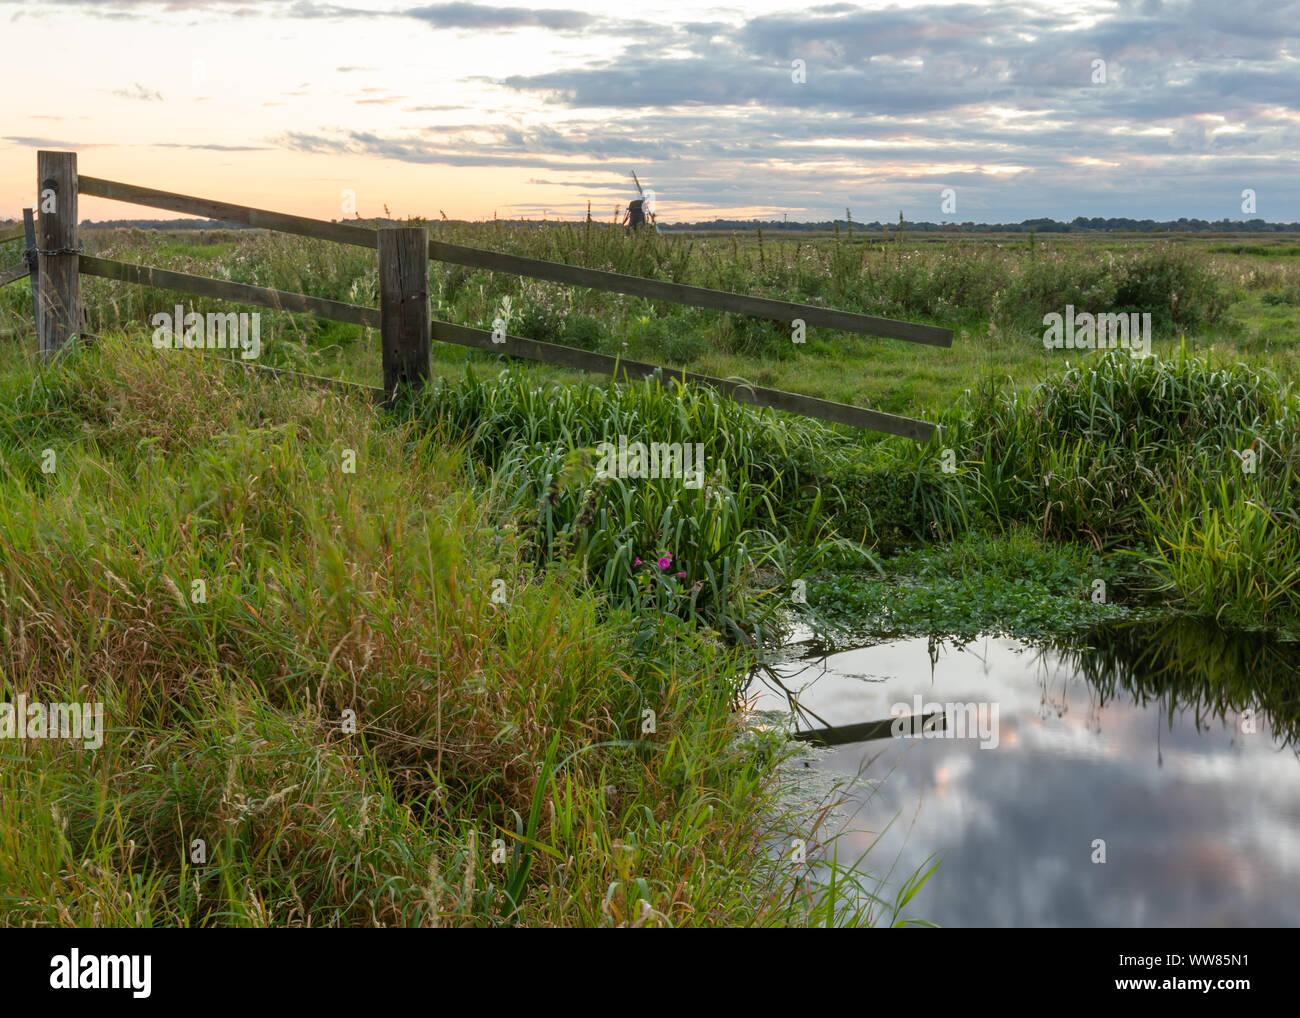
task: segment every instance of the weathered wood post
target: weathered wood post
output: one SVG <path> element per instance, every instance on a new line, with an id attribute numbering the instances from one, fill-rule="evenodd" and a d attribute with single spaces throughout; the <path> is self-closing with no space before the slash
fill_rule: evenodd
<path id="1" fill-rule="evenodd" d="M 36 333 L 39 340 L 41 315 L 40 310 L 39 281 L 39 259 L 36 251 L 38 246 L 36 238 L 33 210 L 26 207 L 23 211 L 25 246 L 24 259 L 30 274 L 30 282 L 33 304 L 33 311 Z"/>
<path id="2" fill-rule="evenodd" d="M 431 351 L 428 237 L 424 227 L 381 228 L 378 233 L 382 359 L 386 402 L 391 403 L 398 388 L 421 388 L 431 376 Z"/>
<path id="3" fill-rule="evenodd" d="M 72 152 L 38 151 L 38 291 L 39 295 L 38 342 L 42 359 L 56 355 L 68 339 L 80 332 L 82 313 L 79 282 L 78 197 L 76 154 Z"/>

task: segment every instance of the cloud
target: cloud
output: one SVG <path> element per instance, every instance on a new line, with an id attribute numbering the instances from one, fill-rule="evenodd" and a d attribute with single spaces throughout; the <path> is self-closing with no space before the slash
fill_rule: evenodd
<path id="1" fill-rule="evenodd" d="M 338 131 L 330 133 L 284 132 L 271 141 L 286 148 L 307 152 L 379 156 L 404 162 L 458 166 L 499 166 L 522 165 L 560 169 L 599 168 L 607 158 L 668 159 L 674 155 L 671 144 L 659 139 L 641 139 L 598 133 L 567 134 L 547 128 L 525 132 L 509 128 L 470 128 L 443 125 L 422 130 L 422 134 L 447 136 L 437 140 L 416 136 L 384 136 L 361 130 Z M 573 158 L 572 163 L 558 157 Z"/>
<path id="2" fill-rule="evenodd" d="M 572 9 L 540 9 L 457 2 L 402 8 L 366 9 L 302 0 L 239 0 L 47 0 L 47 7 L 73 7 L 104 17 L 152 16 L 161 12 L 207 12 L 224 16 L 252 17 L 257 16 L 303 19 L 397 18 L 421 21 L 435 29 L 497 31 L 531 28 L 569 34 L 585 32 L 600 26 L 610 30 L 621 24 L 630 30 L 636 25 Z M 0 0 L 0 4 L 28 4 L 31 0 Z M 344 67 L 340 71 L 375 70 L 362 67 Z"/>
<path id="3" fill-rule="evenodd" d="M 145 101 L 163 101 L 164 97 L 160 92 L 146 87 L 137 82 L 126 88 L 113 90 L 112 94 L 120 98 Z"/>
<path id="4" fill-rule="evenodd" d="M 748 15 L 741 8 L 677 17 L 666 7 L 655 22 L 561 6 L 537 8 L 456 2 L 367 10 L 306 0 L 266 0 L 255 7 L 265 17 L 382 19 L 435 32 L 532 32 L 540 36 L 537 52 L 555 54 L 540 70 L 460 79 L 468 105 L 425 103 L 400 76 L 372 94 L 351 88 L 358 105 L 390 105 L 408 121 L 376 132 L 357 109 L 338 128 L 306 125 L 266 143 L 303 153 L 346 153 L 411 163 L 466 167 L 511 167 L 558 188 L 619 189 L 628 166 L 656 181 L 667 216 L 670 204 L 815 208 L 819 215 L 838 214 L 846 203 L 867 217 L 938 218 L 938 188 L 958 187 L 960 219 L 1113 214 L 1157 218 L 1236 216 L 1243 187 L 1256 188 L 1267 219 L 1300 219 L 1300 60 L 1299 0 L 1172 0 L 1083 7 L 1014 0 L 1002 4 L 926 3 L 910 6 L 833 3 Z M 166 19 L 169 12 L 229 14 L 248 4 L 211 0 L 60 2 L 42 8 L 104 9 Z M 424 115 L 464 110 L 481 126 L 423 125 Z M 348 84 L 383 81 L 383 66 L 338 65 L 338 74 L 375 74 Z M 599 42 L 594 56 L 574 57 L 569 39 Z M 115 94 L 142 100 L 162 98 L 139 84 Z M 794 60 L 801 61 L 807 80 L 792 79 Z M 1094 81 L 1097 60 L 1105 61 L 1105 81 Z"/>
<path id="5" fill-rule="evenodd" d="M 1300 163 L 1300 63 L 1291 58 L 1300 37 L 1300 4 L 1247 1 L 1227 17 L 1217 4 L 1195 0 L 1161 5 L 1121 5 L 1082 25 L 1071 13 L 1018 3 L 988 7 L 955 3 L 875 10 L 845 3 L 749 18 L 738 24 L 694 23 L 661 27 L 651 40 L 628 44 L 607 59 L 499 79 L 498 84 L 586 120 L 608 120 L 606 144 L 589 142 L 580 128 L 559 128 L 560 137 L 535 131 L 523 150 L 563 152 L 581 144 L 623 159 L 652 157 L 644 141 L 663 138 L 671 155 L 654 169 L 672 174 L 683 197 L 782 203 L 829 192 L 891 204 L 901 201 L 937 203 L 939 183 L 965 187 L 969 213 L 988 209 L 994 217 L 1079 214 L 1100 203 L 1128 214 L 1186 214 L 1188 201 L 1208 215 L 1233 215 L 1242 187 L 1263 181 L 1275 198 L 1276 219 L 1300 213 L 1291 179 Z M 1094 82 L 1095 59 L 1106 61 L 1106 81 Z M 792 77 L 795 59 L 803 61 L 806 81 Z"/>
<path id="6" fill-rule="evenodd" d="M 533 27 L 560 32 L 577 32 L 592 26 L 602 19 L 581 11 L 557 9 L 534 9 L 514 7 L 499 7 L 463 2 L 455 2 L 408 9 L 401 12 L 403 16 L 425 21 L 436 28 L 499 30 Z"/>
<path id="7" fill-rule="evenodd" d="M 157 148 L 180 149 L 226 152 L 267 151 L 272 150 L 270 146 L 248 145 L 226 145 L 206 143 L 156 143 L 150 143 L 148 147 Z"/>
<path id="8" fill-rule="evenodd" d="M 246 17 L 267 16 L 290 17 L 302 19 L 387 16 L 395 12 L 377 11 L 315 3 L 308 0 L 45 0 L 43 7 L 48 9 L 75 8 L 81 13 L 107 18 L 155 17 L 160 14 L 175 13 L 193 14 L 207 12 L 225 17 Z M 0 0 L 0 4 L 32 6 L 31 0 Z M 43 10 L 21 12 L 37 16 L 48 12 Z"/>
<path id="9" fill-rule="evenodd" d="M 6 136 L 3 140 L 12 144 L 27 147 L 64 151 L 73 151 L 102 146 L 96 143 L 77 142 L 39 137 L 17 136 Z"/>

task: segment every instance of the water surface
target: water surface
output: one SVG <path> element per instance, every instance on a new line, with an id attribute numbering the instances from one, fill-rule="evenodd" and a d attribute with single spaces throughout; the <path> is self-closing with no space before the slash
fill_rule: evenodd
<path id="1" fill-rule="evenodd" d="M 893 866 L 893 887 L 935 853 L 943 861 L 907 911 L 945 926 L 1300 926 L 1300 759 L 1296 751 L 1300 712 L 1300 676 L 1286 647 L 1230 637 L 1202 626 L 1153 627 L 1149 624 L 1100 634 L 1073 648 L 1037 648 L 993 637 L 961 647 L 917 638 L 782 664 L 765 681 L 757 674 L 749 686 L 756 709 L 800 709 L 797 727 L 808 729 L 884 720 L 917 704 L 947 717 L 947 729 L 912 738 L 889 735 L 822 750 L 815 765 L 851 780 L 841 818 L 840 858 L 871 849 L 865 868 L 876 877 Z M 976 705 L 959 719 L 985 722 L 959 732 L 957 709 L 946 705 Z"/>

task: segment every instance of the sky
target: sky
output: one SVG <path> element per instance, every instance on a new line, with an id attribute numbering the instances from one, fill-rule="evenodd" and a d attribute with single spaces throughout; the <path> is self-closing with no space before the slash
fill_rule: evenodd
<path id="1" fill-rule="evenodd" d="M 663 223 L 728 218 L 823 220 L 850 212 L 856 221 L 1006 222 L 1082 216 L 1300 221 L 1300 1 L 1222 0 L 1038 3 L 838 3 L 801 8 L 795 0 L 751 0 L 742 6 L 624 2 L 407 5 L 381 0 L 337 4 L 292 0 L 0 0 L 0 218 L 17 218 L 36 195 L 35 152 L 41 148 L 75 150 L 85 174 L 326 219 L 378 216 L 578 218 L 587 212 L 607 220 L 635 194 L 632 171 L 652 190 Z M 81 218 L 165 218 L 166 213 L 87 197 Z"/>

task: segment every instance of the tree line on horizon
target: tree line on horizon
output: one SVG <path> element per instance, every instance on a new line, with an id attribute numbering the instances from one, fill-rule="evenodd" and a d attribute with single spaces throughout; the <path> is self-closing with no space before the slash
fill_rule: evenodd
<path id="1" fill-rule="evenodd" d="M 841 218 L 829 220 L 801 222 L 749 219 L 717 219 L 704 221 L 658 224 L 661 232 L 700 231 L 835 232 L 897 233 L 901 225 L 904 232 L 997 233 L 1185 232 L 1190 233 L 1281 233 L 1300 232 L 1300 223 L 1271 223 L 1262 219 L 1209 221 L 1193 217 L 1162 221 L 1121 217 L 1079 217 L 1067 222 L 1044 217 L 1013 223 L 937 223 L 926 221 L 862 222 Z M 245 225 L 209 219 L 158 220 L 153 219 L 121 219 L 100 221 L 84 220 L 78 225 L 83 229 L 205 230 L 212 229 L 237 230 L 250 229 Z M 373 227 L 404 222 L 396 219 L 372 218 L 354 220 L 357 226 Z M 549 224 L 561 224 L 574 221 L 555 218 L 543 221 Z M 538 220 L 496 220 L 504 225 Z M 16 226 L 19 221 L 5 220 L 0 226 Z M 593 226 L 610 226 L 593 219 Z M 458 224 L 472 221 L 447 220 Z"/>
<path id="2" fill-rule="evenodd" d="M 1067 222 L 1044 217 L 1025 220 L 1018 223 L 943 223 L 903 220 L 891 223 L 875 221 L 865 223 L 841 218 L 816 222 L 796 222 L 722 219 L 692 223 L 659 224 L 661 230 L 744 230 L 826 232 L 857 230 L 865 232 L 898 232 L 901 223 L 904 232 L 1007 233 L 1169 232 L 1258 232 L 1267 233 L 1300 232 L 1300 223 L 1271 223 L 1262 219 L 1209 221 L 1195 218 L 1161 221 L 1120 217 L 1080 217 Z"/>

